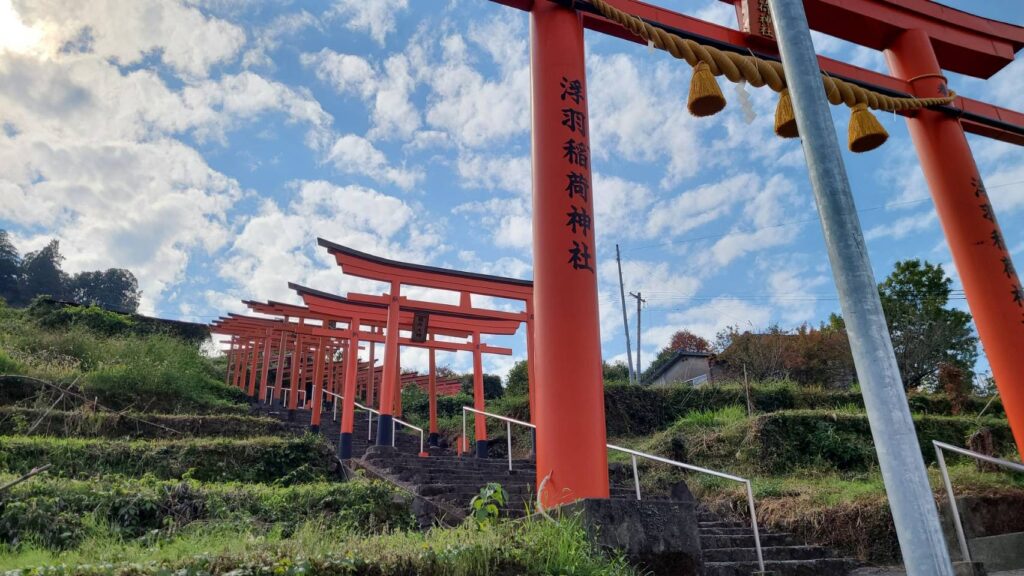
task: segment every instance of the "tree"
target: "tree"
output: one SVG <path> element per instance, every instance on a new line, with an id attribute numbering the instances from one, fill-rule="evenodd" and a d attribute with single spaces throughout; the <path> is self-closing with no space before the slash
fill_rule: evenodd
<path id="1" fill-rule="evenodd" d="M 896 262 L 893 272 L 879 285 L 879 293 L 905 389 L 936 385 L 940 365 L 944 363 L 955 365 L 967 373 L 972 372 L 977 358 L 977 341 L 971 325 L 971 315 L 961 310 L 947 308 L 952 284 L 941 266 L 914 259 Z"/>
<path id="2" fill-rule="evenodd" d="M 528 360 L 520 360 L 513 365 L 508 374 L 506 381 L 505 394 L 511 396 L 522 396 L 527 395 L 529 390 L 528 371 Z"/>
<path id="3" fill-rule="evenodd" d="M 0 297 L 12 305 L 20 303 L 20 292 L 19 288 L 21 277 L 21 259 L 17 250 L 11 241 L 6 230 L 0 229 Z"/>
<path id="4" fill-rule="evenodd" d="M 659 351 L 655 358 L 648 367 L 642 374 L 642 380 L 644 380 L 651 374 L 655 372 L 672 358 L 678 350 L 684 350 L 690 352 L 695 352 L 710 353 L 711 349 L 710 343 L 705 339 L 687 330 L 683 329 L 674 333 L 670 339 L 669 345 Z"/>
<path id="5" fill-rule="evenodd" d="M 496 399 L 501 397 L 504 392 L 500 376 L 493 374 L 484 373 L 483 377 L 484 399 Z M 470 373 L 461 375 L 461 385 L 462 391 L 470 395 L 474 394 L 473 375 Z"/>
<path id="6" fill-rule="evenodd" d="M 709 353 L 711 349 L 710 343 L 704 338 L 684 329 L 675 332 L 671 338 L 669 346 L 672 350 L 685 350 L 691 352 L 696 352 Z"/>
<path id="7" fill-rule="evenodd" d="M 112 268 L 104 271 L 83 272 L 75 275 L 69 283 L 69 296 L 78 303 L 95 305 L 111 310 L 128 313 L 137 311 L 141 294 L 136 277 L 129 270 Z"/>
<path id="8" fill-rule="evenodd" d="M 54 298 L 60 299 L 65 297 L 65 289 L 67 282 L 67 278 L 61 267 L 64 258 L 59 253 L 59 241 L 51 240 L 44 249 L 26 254 L 21 264 L 21 272 L 23 279 L 22 296 L 29 299 L 39 295 L 48 295 Z"/>
<path id="9" fill-rule="evenodd" d="M 855 375 L 852 358 L 845 330 L 835 322 L 833 317 L 828 324 L 823 324 L 818 328 L 803 325 L 792 331 L 784 330 L 777 326 L 773 326 L 763 333 L 741 332 L 735 327 L 728 328 L 719 334 L 717 340 L 722 349 L 717 358 L 721 365 L 721 371 L 731 378 L 741 378 L 745 376 L 755 380 L 788 379 L 807 385 L 822 385 L 834 387 L 847 387 L 853 382 Z"/>
<path id="10" fill-rule="evenodd" d="M 613 383 L 628 383 L 629 379 L 629 367 L 621 360 L 614 363 L 602 362 L 602 372 L 604 384 L 607 385 Z"/>

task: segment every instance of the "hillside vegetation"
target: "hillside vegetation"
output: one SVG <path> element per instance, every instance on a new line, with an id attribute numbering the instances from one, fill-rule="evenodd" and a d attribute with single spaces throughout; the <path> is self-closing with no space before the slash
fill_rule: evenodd
<path id="1" fill-rule="evenodd" d="M 408 495 L 385 483 L 360 477 L 344 478 L 330 445 L 320 435 L 294 435 L 278 420 L 250 416 L 245 394 L 224 384 L 224 363 L 204 357 L 195 343 L 135 325 L 130 317 L 90 307 L 54 308 L 37 305 L 21 310 L 0 305 L 0 487 L 39 465 L 51 465 L 48 471 L 0 493 L 0 572 L 16 575 L 95 575 L 236 574 L 379 575 L 572 574 L 586 576 L 628 576 L 636 573 L 625 561 L 593 548 L 581 526 L 571 519 L 418 531 Z"/>

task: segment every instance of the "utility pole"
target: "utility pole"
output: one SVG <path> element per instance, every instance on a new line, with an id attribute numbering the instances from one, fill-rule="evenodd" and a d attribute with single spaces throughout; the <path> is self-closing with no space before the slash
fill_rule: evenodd
<path id="1" fill-rule="evenodd" d="M 952 576 L 953 571 L 928 478 L 880 301 L 853 195 L 840 151 L 830 110 L 822 84 L 822 73 L 815 53 L 802 0 L 769 0 L 781 58 L 836 285 L 872 434 L 875 441 L 880 468 L 908 576 Z"/>
<path id="2" fill-rule="evenodd" d="M 629 380 L 630 384 L 638 384 L 638 380 L 633 368 L 632 354 L 630 340 L 630 336 L 628 328 L 628 319 L 626 311 L 626 306 L 619 245 L 616 243 L 616 258 L 618 266 L 618 272 L 620 287 L 620 296 L 623 318 L 623 326 L 625 334 L 627 354 L 627 359 L 629 374 Z"/>
<path id="3" fill-rule="evenodd" d="M 636 298 L 637 302 L 637 341 L 636 364 L 636 383 L 641 384 L 641 375 L 642 371 L 641 366 L 641 304 L 646 302 L 646 300 L 642 299 L 642 292 L 635 293 L 629 292 L 630 296 Z"/>

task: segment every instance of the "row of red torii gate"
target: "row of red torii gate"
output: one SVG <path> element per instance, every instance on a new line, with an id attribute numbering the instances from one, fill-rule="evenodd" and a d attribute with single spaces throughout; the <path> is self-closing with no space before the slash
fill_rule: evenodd
<path id="1" fill-rule="evenodd" d="M 264 402 L 277 402 L 292 411 L 303 409 L 311 410 L 310 426 L 318 432 L 325 402 L 339 398 L 341 408 L 339 458 L 352 458 L 352 434 L 357 398 L 379 411 L 375 442 L 383 447 L 393 443 L 394 419 L 402 416 L 401 391 L 406 384 L 425 385 L 429 400 L 429 445 L 438 445 L 437 396 L 457 392 L 462 386 L 458 379 L 437 377 L 436 351 L 470 351 L 473 356 L 473 387 L 474 409 L 484 411 L 483 354 L 512 355 L 512 349 L 483 343 L 484 336 L 514 336 L 525 323 L 527 355 L 532 355 L 532 281 L 405 263 L 378 257 L 321 239 L 318 243 L 332 254 L 346 275 L 388 283 L 390 290 L 383 294 L 349 293 L 344 297 L 289 283 L 302 299 L 304 306 L 275 302 L 242 301 L 249 309 L 261 316 L 229 314 L 212 322 L 212 332 L 230 336 L 227 382 Z M 427 349 L 430 369 L 425 379 L 414 374 L 401 374 L 400 347 Z M 458 304 L 416 300 L 402 295 L 402 286 L 441 290 L 458 294 Z M 477 457 L 488 457 L 489 447 L 484 415 L 475 414 L 474 432 Z M 519 302 L 523 308 L 519 311 L 477 307 L 473 297 Z M 382 366 L 377 368 L 375 355 L 377 343 L 383 344 Z M 529 374 L 531 415 L 534 401 L 533 371 Z M 368 361 L 359 361 L 359 351 L 366 344 Z"/>

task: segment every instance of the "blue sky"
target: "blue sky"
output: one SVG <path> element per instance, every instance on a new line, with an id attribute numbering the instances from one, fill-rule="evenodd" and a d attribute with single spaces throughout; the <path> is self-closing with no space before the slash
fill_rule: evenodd
<path id="1" fill-rule="evenodd" d="M 122 266 L 136 271 L 143 289 L 143 312 L 203 322 L 227 311 L 241 311 L 240 298 L 291 300 L 289 280 L 329 291 L 381 291 L 381 285 L 344 278 L 314 240 L 318 236 L 391 258 L 527 278 L 531 276 L 528 28 L 527 14 L 482 0 L 338 0 L 318 2 L 235 0 L 40 1 L 0 0 L 0 226 L 10 230 L 23 253 L 59 237 L 69 271 Z M 735 85 L 722 83 L 729 105 L 719 116 L 696 120 L 684 110 L 690 70 L 662 52 L 589 32 L 587 42 L 602 338 L 606 359 L 625 357 L 613 248 L 621 244 L 626 288 L 645 293 L 643 352 L 646 363 L 677 328 L 688 328 L 709 338 L 729 324 L 753 329 L 818 322 L 839 309 L 799 145 L 771 134 L 776 96 L 766 89 L 746 89 L 756 118 L 747 124 Z M 845 156 L 876 273 L 882 279 L 898 259 L 919 257 L 941 264 L 957 280 L 902 118 L 881 115 L 892 139 L 877 152 Z M 1024 255 L 1024 150 L 972 137 L 972 145 L 1018 267 Z M 952 76 L 950 87 L 965 95 L 1024 111 L 1024 66 L 1018 61 L 987 81 Z M 885 72 L 882 54 L 818 34 L 818 52 Z M 663 6 L 734 27 L 733 8 L 717 0 L 659 1 Z M 1024 6 L 1015 0 L 948 4 L 1024 25 Z M 515 358 L 486 358 L 486 370 L 503 373 L 525 348 L 521 337 L 492 340 L 515 348 Z M 837 131 L 845 142 L 847 109 L 833 108 Z M 471 365 L 468 355 L 438 358 L 462 371 Z M 423 367 L 424 355 L 408 350 L 402 364 Z"/>

